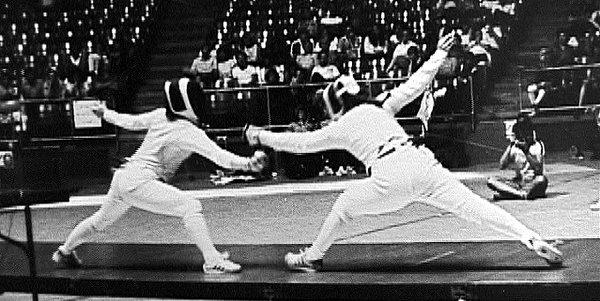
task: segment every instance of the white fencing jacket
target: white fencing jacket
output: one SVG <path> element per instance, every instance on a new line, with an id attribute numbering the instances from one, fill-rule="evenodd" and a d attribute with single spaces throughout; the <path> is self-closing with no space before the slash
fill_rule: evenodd
<path id="1" fill-rule="evenodd" d="M 402 108 L 423 93 L 434 78 L 439 68 L 447 55 L 447 51 L 437 50 L 426 63 L 405 82 L 392 90 L 390 96 L 386 99 L 381 108 L 371 104 L 362 104 L 350 110 L 337 120 L 317 131 L 300 133 L 275 133 L 267 131 L 260 131 L 259 138 L 261 144 L 274 148 L 275 150 L 296 153 L 310 153 L 333 149 L 343 149 L 348 151 L 368 167 L 372 166 L 377 157 L 381 147 L 393 138 L 397 140 L 408 140 L 409 136 L 394 117 Z"/>
<path id="2" fill-rule="evenodd" d="M 149 180 L 158 179 L 166 181 L 172 178 L 181 163 L 194 152 L 224 168 L 236 170 L 249 170 L 249 158 L 236 155 L 221 148 L 207 136 L 205 132 L 186 119 L 178 119 L 174 121 L 169 121 L 166 116 L 166 111 L 163 107 L 150 112 L 137 115 L 133 115 L 118 113 L 112 110 L 106 110 L 103 118 L 108 122 L 128 130 L 137 131 L 147 130 L 147 133 L 141 145 L 124 166 L 125 170 L 133 171 L 130 178 L 131 182 L 127 185 L 127 189 L 134 189 L 141 184 Z"/>

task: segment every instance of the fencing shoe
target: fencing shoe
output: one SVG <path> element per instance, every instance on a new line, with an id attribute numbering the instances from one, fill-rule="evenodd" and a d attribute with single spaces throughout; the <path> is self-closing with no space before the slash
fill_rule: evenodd
<path id="1" fill-rule="evenodd" d="M 563 262 L 563 256 L 562 252 L 558 250 L 555 246 L 546 242 L 542 240 L 534 240 L 530 243 L 532 243 L 533 249 L 537 254 L 539 256 L 545 259 L 548 264 L 552 266 L 561 266 Z"/>
<path id="2" fill-rule="evenodd" d="M 307 249 L 301 249 L 299 253 L 290 253 L 286 254 L 285 259 L 286 264 L 289 269 L 298 271 L 307 272 L 316 272 L 322 269 L 322 259 L 314 260 L 308 260 L 306 257 L 306 253 Z"/>
<path id="3" fill-rule="evenodd" d="M 72 251 L 68 254 L 63 253 L 60 249 L 58 249 L 52 254 L 52 259 L 55 263 L 57 267 L 62 268 L 77 268 L 81 267 L 82 263 L 82 262 L 77 255 L 75 251 Z"/>
<path id="4" fill-rule="evenodd" d="M 237 273 L 241 271 L 241 266 L 238 264 L 228 260 L 229 256 L 229 252 L 223 252 L 218 260 L 214 262 L 205 262 L 203 265 L 203 269 L 204 273 L 209 274 Z"/>

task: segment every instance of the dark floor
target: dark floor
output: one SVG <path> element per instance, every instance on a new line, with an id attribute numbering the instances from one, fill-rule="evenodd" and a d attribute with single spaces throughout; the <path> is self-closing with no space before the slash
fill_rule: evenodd
<path id="1" fill-rule="evenodd" d="M 600 248 L 600 239 L 567 240 L 560 246 L 567 256 L 564 266 L 559 268 L 551 267 L 517 242 L 479 242 L 335 245 L 325 259 L 325 271 L 315 274 L 305 274 L 286 271 L 280 260 L 286 252 L 297 250 L 300 245 L 241 245 L 219 246 L 235 254 L 232 258 L 245 266 L 241 273 L 232 275 L 205 275 L 200 271 L 201 261 L 197 250 L 189 245 L 90 244 L 82 248 L 80 254 L 87 260 L 83 269 L 73 270 L 56 269 L 46 260 L 39 260 L 40 291 L 47 293 L 64 293 L 74 295 L 101 295 L 151 297 L 249 299 L 272 297 L 276 299 L 340 299 L 453 300 L 456 293 L 469 294 L 473 300 L 594 300 L 600 292 L 600 257 L 596 251 Z M 19 290 L 26 280 L 27 270 L 16 248 L 0 245 L 4 251 L 1 263 L 0 288 Z M 57 244 L 37 244 L 37 253 L 50 254 Z"/>
<path id="2" fill-rule="evenodd" d="M 263 190 L 282 186 L 319 185 L 357 179 L 364 176 L 322 177 L 298 182 L 281 177 L 265 181 L 214 186 L 205 174 L 193 179 L 181 176 L 175 184 L 201 197 L 211 235 L 220 250 L 229 250 L 233 258 L 245 266 L 241 274 L 216 276 L 204 275 L 200 270 L 201 256 L 186 236 L 179 219 L 133 209 L 106 231 L 95 236 L 78 251 L 87 264 L 82 270 L 56 270 L 50 264 L 49 257 L 54 249 L 77 223 L 97 210 L 97 205 L 80 205 L 70 201 L 65 208 L 33 208 L 34 235 L 42 280 L 40 291 L 49 295 L 45 300 L 66 300 L 61 296 L 115 296 L 147 298 L 204 298 L 241 300 L 256 299 L 304 299 L 457 300 L 460 296 L 472 300 L 596 300 L 600 293 L 600 264 L 597 250 L 600 246 L 599 213 L 589 210 L 589 204 L 598 200 L 599 161 L 573 159 L 563 153 L 549 155 L 546 168 L 550 183 L 547 198 L 530 201 L 501 201 L 496 203 L 547 239 L 565 241 L 559 248 L 566 254 L 564 268 L 553 269 L 529 251 L 509 238 L 492 230 L 420 204 L 411 205 L 395 214 L 361 218 L 340 233 L 339 239 L 325 259 L 326 271 L 318 274 L 300 274 L 287 271 L 282 266 L 283 254 L 310 244 L 340 191 L 334 190 L 320 192 L 261 194 Z M 28 290 L 24 257 L 12 246 L 0 244 L 0 288 L 16 292 Z M 491 194 L 485 185 L 485 176 L 498 173 L 496 164 L 490 163 L 454 171 L 468 187 L 483 197 L 491 200 Z M 23 215 L 17 211 L 0 213 L 0 232 L 24 240 Z M 234 191 L 227 197 L 205 197 L 209 192 Z M 104 194 L 108 182 L 103 182 L 90 191 Z M 23 296 L 11 292 L 4 301 Z M 259 194 L 245 195 L 243 191 L 259 191 Z"/>

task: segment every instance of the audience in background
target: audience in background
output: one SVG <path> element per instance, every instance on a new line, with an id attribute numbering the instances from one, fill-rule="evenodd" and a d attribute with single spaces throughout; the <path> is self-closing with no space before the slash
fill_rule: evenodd
<path id="1" fill-rule="evenodd" d="M 223 87 L 236 82 L 247 82 L 247 74 L 256 72 L 258 79 L 251 85 L 271 83 L 278 79 L 280 84 L 299 84 L 332 80 L 340 74 L 348 74 L 358 79 L 367 79 L 396 77 L 414 72 L 421 62 L 430 54 L 438 33 L 458 29 L 457 34 L 461 39 L 462 48 L 454 51 L 457 55 L 444 76 L 468 76 L 472 58 L 485 56 L 485 65 L 479 68 L 489 68 L 483 73 L 486 77 L 494 73 L 494 57 L 502 51 L 502 43 L 506 38 L 511 25 L 511 17 L 515 16 L 518 6 L 512 1 L 503 1 L 499 4 L 471 1 L 398 2 L 378 6 L 373 3 L 355 3 L 349 11 L 349 5 L 342 4 L 338 7 L 329 7 L 323 4 L 315 3 L 294 13 L 292 7 L 296 8 L 297 2 L 290 3 L 290 7 L 280 7 L 275 3 L 268 6 L 267 15 L 262 14 L 261 8 L 255 7 L 256 11 L 248 11 L 247 0 L 231 1 L 229 12 L 217 29 L 219 38 L 214 47 L 217 52 L 218 77 L 216 87 Z M 240 51 L 246 54 L 245 62 L 240 63 L 233 59 Z M 289 18 L 276 18 L 274 12 L 285 13 Z M 339 14 L 350 17 L 348 21 L 342 18 L 335 20 Z M 255 66 L 254 71 L 248 71 L 246 65 Z M 236 75 L 229 72 L 235 68 Z M 390 37 L 386 32 L 394 32 Z M 240 70 L 246 70 L 241 76 Z M 475 55 L 468 56 L 469 51 Z M 502 18 L 496 17 L 504 13 Z"/>
<path id="2" fill-rule="evenodd" d="M 358 51 L 359 43 L 354 31 L 351 27 L 346 27 L 343 34 L 338 41 L 337 47 L 338 57 L 338 65 L 350 64 L 351 66 L 353 62 L 356 64 L 359 57 Z"/>
<path id="3" fill-rule="evenodd" d="M 225 87 L 226 80 L 230 79 L 232 75 L 232 71 L 234 64 L 235 66 L 235 61 L 232 54 L 231 55 L 231 50 L 226 47 L 221 47 L 216 51 L 217 57 L 216 57 L 218 73 L 219 78 L 216 85 L 217 88 L 221 87 Z"/>
<path id="4" fill-rule="evenodd" d="M 479 29 L 474 32 L 474 38 L 469 42 L 468 46 L 468 50 L 475 56 L 475 60 L 477 64 L 481 64 L 487 66 L 491 66 L 492 61 L 492 57 L 486 46 L 483 42 L 483 34 Z"/>
<path id="5" fill-rule="evenodd" d="M 97 8 L 90 10 L 88 2 L 84 1 L 66 4 L 58 2 L 45 6 L 38 6 L 28 1 L 10 1 L 2 5 L 4 12 L 18 11 L 21 13 L 3 13 L 0 22 L 0 87 L 0 98 L 44 98 L 92 96 L 100 88 L 113 87 L 113 81 L 138 82 L 139 71 L 134 65 L 142 54 L 140 50 L 149 32 L 147 28 L 152 20 L 152 14 L 155 10 L 154 0 L 134 1 L 110 3 L 110 9 L 108 2 L 95 3 Z"/>
<path id="6" fill-rule="evenodd" d="M 232 69 L 231 74 L 232 72 L 232 78 L 235 79 L 240 86 L 252 86 L 258 84 L 258 75 L 257 68 L 248 64 L 247 61 L 247 56 L 245 52 L 240 52 L 236 54 L 236 65 Z"/>
<path id="7" fill-rule="evenodd" d="M 265 67 L 264 74 L 264 83 L 267 85 L 278 85 L 280 84 L 282 79 L 278 71 L 278 67 L 272 63 L 272 61 L 269 57 L 265 57 L 264 60 Z"/>
<path id="8" fill-rule="evenodd" d="M 309 37 L 307 29 L 303 28 L 299 30 L 298 35 L 299 35 L 298 39 L 293 42 L 290 49 L 290 55 L 292 59 L 296 64 L 294 67 L 297 71 L 297 78 L 300 83 L 304 83 L 308 82 L 311 70 L 316 65 L 316 61 L 315 57 L 313 53 L 314 47 L 314 43 Z"/>
<path id="9" fill-rule="evenodd" d="M 573 47 L 568 44 L 569 40 L 565 31 L 560 31 L 557 35 L 556 41 L 553 47 L 552 51 L 553 61 L 555 66 L 563 66 L 572 65 L 574 62 L 574 51 Z"/>
<path id="10" fill-rule="evenodd" d="M 217 62 L 216 57 L 211 56 L 211 51 L 209 46 L 205 45 L 199 53 L 199 56 L 194 60 L 190 69 L 191 73 L 196 76 L 196 80 L 200 83 L 202 87 L 207 88 L 212 87 L 218 77 L 217 68 Z"/>
<path id="11" fill-rule="evenodd" d="M 248 34 L 244 36 L 243 41 L 244 41 L 243 50 L 246 54 L 247 58 L 247 63 L 250 65 L 254 66 L 258 66 L 260 61 L 260 48 L 258 44 L 258 41 L 254 33 L 248 33 Z"/>
<path id="12" fill-rule="evenodd" d="M 391 71 L 407 69 L 409 62 L 408 51 L 411 47 L 415 47 L 418 51 L 418 45 L 413 41 L 410 33 L 408 29 L 401 30 L 398 42 L 393 52 L 392 59 L 389 65 L 386 69 L 386 73 Z M 401 75 L 406 75 L 405 73 Z"/>
<path id="13" fill-rule="evenodd" d="M 325 52 L 328 53 L 337 49 L 337 45 L 332 46 L 332 40 L 327 30 L 323 30 L 323 31 L 320 37 L 316 42 L 313 51 L 317 53 Z"/>
<path id="14" fill-rule="evenodd" d="M 388 46 L 388 43 L 385 35 L 377 24 L 374 24 L 371 28 L 365 37 L 363 43 L 363 52 L 367 61 L 376 60 L 382 58 L 387 50 Z"/>
<path id="15" fill-rule="evenodd" d="M 340 73 L 338 69 L 335 65 L 331 64 L 331 60 L 329 58 L 329 54 L 326 52 L 319 53 L 317 58 L 318 64 L 313 68 L 310 81 L 313 82 L 321 82 L 332 81 L 339 77 Z"/>
<path id="16" fill-rule="evenodd" d="M 224 87 L 236 82 L 241 86 L 264 84 L 289 84 L 294 77 L 296 83 L 333 80 L 340 74 L 350 74 L 358 79 L 389 77 L 386 71 L 398 71 L 392 77 L 412 73 L 428 55 L 438 33 L 452 28 L 460 36 L 462 49 L 456 49 L 446 69 L 448 76 L 466 76 L 471 70 L 471 60 L 485 62 L 486 74 L 492 74 L 510 29 L 510 20 L 519 12 L 517 1 L 460 1 L 402 2 L 374 7 L 372 3 L 354 3 L 353 11 L 343 10 L 352 22 L 343 18 L 337 23 L 328 23 L 337 17 L 335 8 L 316 3 L 309 8 L 287 13 L 289 18 L 254 14 L 250 18 L 247 9 L 235 9 L 238 5 L 245 7 L 242 0 L 232 4 L 231 12 L 225 19 L 229 25 L 226 32 L 221 24 L 218 28 L 219 38 L 215 43 L 202 48 L 199 57 L 192 62 L 191 70 L 205 87 Z M 52 31 L 46 24 L 64 23 L 62 14 L 50 13 L 42 24 L 40 16 L 34 16 L 38 29 L 61 34 L 61 44 L 34 48 L 31 44 L 20 47 L 6 33 L 0 41 L 0 97 L 42 97 L 57 95 L 61 97 L 88 95 L 104 82 L 121 77 L 133 57 L 130 46 L 145 40 L 150 9 L 135 10 L 136 22 L 125 19 L 121 12 L 109 17 L 112 23 L 93 28 L 93 35 L 79 30 Z M 550 55 L 551 66 L 597 62 L 600 58 L 600 37 L 588 27 L 585 33 L 567 33 L 559 37 Z M 66 17 L 70 25 L 102 13 L 75 10 Z M 33 62 L 37 75 L 3 72 L 8 66 L 20 65 L 19 69 L 25 70 Z M 588 23 L 594 27 L 600 13 L 587 11 Z M 123 30 L 118 25 L 123 17 L 129 29 Z M 44 35 L 39 33 L 29 35 L 29 40 Z M 593 83 L 594 75 L 586 76 L 586 82 Z M 29 32 L 35 32 L 32 21 Z M 27 56 L 34 53 L 34 60 Z M 340 5 L 340 10 L 348 5 Z M 215 50 L 216 56 L 209 54 Z M 388 32 L 396 33 L 390 37 Z"/>

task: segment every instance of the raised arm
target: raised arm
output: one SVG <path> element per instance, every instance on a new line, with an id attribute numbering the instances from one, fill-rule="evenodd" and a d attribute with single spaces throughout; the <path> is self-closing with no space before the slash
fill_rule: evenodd
<path id="1" fill-rule="evenodd" d="M 439 40 L 436 52 L 431 56 L 429 60 L 424 63 L 406 82 L 393 89 L 389 98 L 383 103 L 382 107 L 392 115 L 395 115 L 406 105 L 422 94 L 434 78 L 447 55 L 448 51 L 454 43 L 454 38 L 453 34 L 448 34 Z"/>

